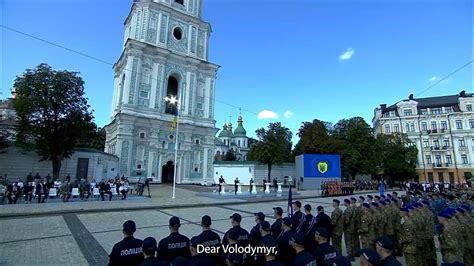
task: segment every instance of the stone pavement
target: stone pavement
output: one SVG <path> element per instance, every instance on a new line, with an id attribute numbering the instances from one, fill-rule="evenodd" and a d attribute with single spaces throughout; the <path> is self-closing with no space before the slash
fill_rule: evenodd
<path id="1" fill-rule="evenodd" d="M 180 232 L 190 237 L 199 234 L 201 230 L 199 223 L 202 215 L 209 214 L 213 220 L 212 228 L 222 236 L 230 227 L 229 216 L 236 212 L 240 213 L 243 217 L 242 226 L 249 231 L 254 224 L 253 212 L 262 211 L 267 215 L 266 221 L 273 222 L 273 207 L 279 206 L 287 210 L 287 198 L 281 198 L 272 202 L 251 202 L 245 201 L 239 202 L 233 201 L 229 204 L 214 206 L 159 208 L 144 210 L 138 209 L 123 211 L 114 211 L 70 213 L 54 215 L 40 215 L 16 217 L 0 218 L 0 265 L 105 265 L 108 260 L 108 256 L 114 244 L 122 239 L 122 223 L 129 219 L 133 219 L 137 225 L 136 237 L 142 239 L 149 236 L 155 237 L 158 241 L 169 234 L 168 221 L 171 216 L 177 216 L 181 218 L 182 226 Z M 318 205 L 324 206 L 326 214 L 330 215 L 333 197 L 325 198 L 313 198 L 302 200 L 303 204 L 310 203 L 315 210 Z M 132 201 L 98 202 L 108 207 L 122 204 L 133 204 Z M 152 195 L 152 199 L 143 201 L 158 205 L 162 203 Z M 30 205 L 35 207 L 48 208 L 48 204 L 42 205 Z M 188 192 L 180 190 L 177 195 L 181 196 Z M 95 204 L 95 202 L 85 202 L 80 205 Z M 163 202 L 169 204 L 173 203 L 166 201 L 163 197 Z M 352 265 L 359 265 L 357 261 Z M 403 258 L 398 259 L 404 263 Z M 199 203 L 194 198 L 195 204 Z M 309 194 L 315 192 L 305 192 Z M 0 206 L 2 208 L 10 206 Z"/>

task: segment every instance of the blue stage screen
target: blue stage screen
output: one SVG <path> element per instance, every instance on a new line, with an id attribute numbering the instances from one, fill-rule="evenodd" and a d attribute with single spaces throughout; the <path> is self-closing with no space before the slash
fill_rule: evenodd
<path id="1" fill-rule="evenodd" d="M 339 155 L 319 154 L 305 154 L 303 160 L 304 158 L 304 178 L 332 178 L 341 177 L 341 168 L 340 157 Z"/>

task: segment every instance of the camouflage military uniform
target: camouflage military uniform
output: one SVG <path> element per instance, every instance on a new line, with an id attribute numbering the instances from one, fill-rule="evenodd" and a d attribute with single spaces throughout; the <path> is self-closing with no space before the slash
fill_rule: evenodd
<path id="1" fill-rule="evenodd" d="M 369 209 L 363 208 L 361 213 L 360 220 L 360 226 L 358 230 L 360 237 L 362 248 L 369 248 L 371 245 L 373 241 L 374 237 L 372 227 L 373 220 L 371 212 Z"/>
<path id="2" fill-rule="evenodd" d="M 332 243 L 338 253 L 338 255 L 342 255 L 342 249 L 341 245 L 343 232 L 344 230 L 343 217 L 343 213 L 341 209 L 337 208 L 336 210 L 335 208 L 331 215 L 332 229 L 332 235 L 331 237 Z"/>
<path id="3" fill-rule="evenodd" d="M 361 220 L 360 219 L 363 207 L 361 206 L 354 205 L 354 214 L 353 223 L 355 223 L 355 229 L 353 232 L 352 238 L 353 240 L 353 247 L 356 251 L 360 249 L 361 248 L 361 244 L 359 235 L 358 230 L 360 227 Z"/>
<path id="4" fill-rule="evenodd" d="M 354 257 L 355 256 L 354 241 L 352 238 L 353 233 L 356 229 L 353 218 L 354 214 L 354 207 L 350 205 L 348 206 L 347 206 L 343 213 L 342 219 L 343 221 L 344 238 L 347 252 L 348 256 Z"/>
<path id="5" fill-rule="evenodd" d="M 417 255 L 416 234 L 416 230 L 415 223 L 411 217 L 406 220 L 402 226 L 401 235 L 400 234 L 401 239 L 402 249 L 405 259 L 407 266 L 418 266 Z"/>
<path id="6" fill-rule="evenodd" d="M 435 265 L 437 264 L 437 260 L 436 249 L 434 240 L 435 230 L 435 226 L 433 217 L 433 213 L 431 212 L 429 208 L 425 207 L 421 210 L 421 214 L 423 215 L 425 224 L 424 223 L 425 234 L 423 238 L 425 252 L 425 256 L 426 264 L 429 265 Z"/>
<path id="7" fill-rule="evenodd" d="M 463 227 L 464 232 L 467 237 L 466 244 L 464 252 L 464 260 L 467 266 L 468 265 L 474 265 L 474 226 L 473 221 L 469 222 L 469 218 L 473 219 L 467 215 L 469 215 L 470 214 L 466 214 L 462 216 L 461 216 L 459 220 Z"/>
<path id="8" fill-rule="evenodd" d="M 373 240 L 381 236 L 380 231 L 380 222 L 379 207 L 371 207 L 371 214 L 372 218 L 371 229 L 371 233 L 372 239 L 370 240 Z"/>
<path id="9" fill-rule="evenodd" d="M 459 248 L 460 244 L 458 240 L 458 235 L 456 231 L 457 229 L 450 219 L 447 226 L 445 226 L 442 233 L 440 237 L 441 245 L 441 252 L 443 257 L 443 261 L 446 263 L 458 262 L 462 262 L 463 254 L 463 250 Z"/>
<path id="10" fill-rule="evenodd" d="M 394 202 L 392 202 L 391 206 L 392 218 L 391 222 L 392 222 L 394 233 L 394 241 L 396 250 L 396 254 L 401 256 L 402 255 L 400 243 L 400 237 L 401 227 L 399 210 L 398 203 Z"/>
<path id="11" fill-rule="evenodd" d="M 382 208 L 385 224 L 384 225 L 384 235 L 385 235 L 389 236 L 393 241 L 394 239 L 394 235 L 393 216 L 394 215 L 393 208 L 392 209 L 391 205 L 386 205 L 388 206 Z"/>

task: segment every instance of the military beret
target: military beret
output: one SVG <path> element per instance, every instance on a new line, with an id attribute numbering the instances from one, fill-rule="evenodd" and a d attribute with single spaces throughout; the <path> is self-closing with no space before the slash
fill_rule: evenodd
<path id="1" fill-rule="evenodd" d="M 354 197 L 351 197 L 350 200 L 352 201 L 356 201 L 358 200 Z"/>
<path id="2" fill-rule="evenodd" d="M 456 209 L 456 211 L 461 213 L 465 213 L 465 210 L 463 208 L 459 207 Z"/>
<path id="3" fill-rule="evenodd" d="M 374 202 L 372 202 L 372 206 L 377 207 L 379 206 L 378 203 Z"/>
<path id="4" fill-rule="evenodd" d="M 422 203 L 426 205 L 430 205 L 430 202 L 427 200 L 423 200 Z"/>
<path id="5" fill-rule="evenodd" d="M 384 195 L 380 195 L 381 198 L 386 198 L 386 196 Z"/>
<path id="6" fill-rule="evenodd" d="M 378 203 L 384 206 L 386 206 L 386 202 L 385 201 L 381 201 Z"/>
<path id="7" fill-rule="evenodd" d="M 344 202 L 350 204 L 350 202 L 351 204 L 350 199 L 344 199 Z"/>
<path id="8" fill-rule="evenodd" d="M 340 201 L 337 199 L 333 199 L 333 203 L 334 202 L 338 204 L 340 204 Z"/>
<path id="9" fill-rule="evenodd" d="M 370 204 L 368 203 L 363 203 L 363 205 L 362 206 L 366 208 L 370 208 Z"/>
<path id="10" fill-rule="evenodd" d="M 404 212 L 409 212 L 409 210 L 405 207 L 403 207 L 399 209 L 401 210 L 399 211 Z"/>
<path id="11" fill-rule="evenodd" d="M 392 198 L 392 195 L 391 194 L 387 194 L 388 199 L 389 198 Z"/>
<path id="12" fill-rule="evenodd" d="M 392 198 L 391 201 L 395 203 L 398 203 L 398 200 L 394 198 Z"/>
<path id="13" fill-rule="evenodd" d="M 377 199 L 380 199 L 380 196 L 377 195 L 373 196 Z"/>
<path id="14" fill-rule="evenodd" d="M 462 204 L 461 207 L 462 208 L 466 210 L 469 210 L 470 209 L 470 205 L 468 204 Z"/>
<path id="15" fill-rule="evenodd" d="M 373 199 L 373 196 L 371 195 L 367 195 L 367 198 L 372 199 Z"/>
<path id="16" fill-rule="evenodd" d="M 363 196 L 359 196 L 359 200 L 360 199 L 363 201 L 365 201 L 365 198 Z"/>
<path id="17" fill-rule="evenodd" d="M 439 212 L 438 216 L 441 217 L 448 219 L 452 217 L 448 212 L 444 211 L 440 213 Z"/>

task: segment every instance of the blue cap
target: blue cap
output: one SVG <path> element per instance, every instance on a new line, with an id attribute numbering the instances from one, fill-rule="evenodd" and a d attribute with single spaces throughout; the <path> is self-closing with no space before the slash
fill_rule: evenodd
<path id="1" fill-rule="evenodd" d="M 267 221 L 264 221 L 260 222 L 260 228 L 264 231 L 269 231 L 270 229 L 270 223 Z"/>
<path id="2" fill-rule="evenodd" d="M 370 208 L 370 204 L 368 203 L 363 203 L 363 205 L 362 206 L 366 208 Z"/>
<path id="3" fill-rule="evenodd" d="M 358 200 L 354 197 L 351 197 L 350 200 L 352 201 L 356 201 Z"/>
<path id="4" fill-rule="evenodd" d="M 381 236 L 383 237 L 379 237 L 376 241 L 376 244 L 380 246 L 385 249 L 394 251 L 395 247 L 394 242 L 387 236 Z"/>
<path id="5" fill-rule="evenodd" d="M 389 198 L 392 198 L 392 195 L 391 194 L 387 194 L 388 199 Z"/>
<path id="6" fill-rule="evenodd" d="M 350 204 L 351 203 L 350 199 L 344 199 L 344 202 Z"/>
<path id="7" fill-rule="evenodd" d="M 358 250 L 357 253 L 362 258 L 363 258 L 373 265 L 378 265 L 380 259 L 376 251 L 372 249 L 361 249 L 363 250 Z"/>
<path id="8" fill-rule="evenodd" d="M 318 227 L 315 232 L 315 235 L 318 235 L 322 237 L 327 237 L 325 238 L 329 237 L 329 233 L 327 229 L 323 227 Z"/>
<path id="9" fill-rule="evenodd" d="M 130 234 L 133 234 L 136 230 L 136 226 L 135 222 L 131 220 L 126 220 L 128 221 L 124 222 L 123 227 L 123 231 L 125 231 Z"/>
<path id="10" fill-rule="evenodd" d="M 452 216 L 446 211 L 444 211 L 440 213 L 439 212 L 438 216 L 441 217 L 448 219 L 450 219 Z"/>
<path id="11" fill-rule="evenodd" d="M 470 209 L 470 205 L 466 203 L 467 204 L 462 204 L 461 207 L 462 208 L 466 210 L 469 210 Z"/>
<path id="12" fill-rule="evenodd" d="M 372 202 L 372 206 L 377 207 L 379 206 L 378 203 L 374 202 Z"/>
<path id="13" fill-rule="evenodd" d="M 459 207 L 456 209 L 456 211 L 461 213 L 465 213 L 465 210 L 463 208 Z"/>
<path id="14" fill-rule="evenodd" d="M 380 199 L 380 196 L 377 195 L 373 196 L 377 199 Z"/>
<path id="15" fill-rule="evenodd" d="M 142 249 L 143 247 L 143 251 L 144 250 L 152 252 L 156 251 L 157 247 L 157 242 L 155 238 L 151 237 L 148 237 L 143 240 Z"/>
<path id="16" fill-rule="evenodd" d="M 325 260 L 326 264 L 326 265 L 331 266 L 351 266 L 351 264 L 348 258 L 343 256 L 338 255 L 338 256 L 331 258 Z"/>
<path id="17" fill-rule="evenodd" d="M 371 195 L 367 195 L 367 198 L 372 199 L 373 199 L 373 196 Z"/>
<path id="18" fill-rule="evenodd" d="M 305 240 L 305 236 L 302 234 L 298 233 L 293 235 L 293 242 L 300 245 L 304 245 Z"/>
<path id="19" fill-rule="evenodd" d="M 449 208 L 445 210 L 446 212 L 452 215 L 456 213 L 455 209 L 453 208 Z"/>
<path id="20" fill-rule="evenodd" d="M 414 210 L 414 207 L 411 205 L 407 205 L 406 208 L 410 211 Z"/>
<path id="21" fill-rule="evenodd" d="M 384 206 L 386 206 L 386 202 L 384 201 L 380 201 L 379 203 Z"/>
<path id="22" fill-rule="evenodd" d="M 365 201 L 365 198 L 363 196 L 359 196 L 359 200 L 360 199 L 363 201 Z"/>
<path id="23" fill-rule="evenodd" d="M 387 197 L 384 195 L 380 195 L 380 197 L 385 199 Z"/>
<path id="24" fill-rule="evenodd" d="M 399 209 L 401 210 L 399 211 L 404 212 L 409 212 L 409 210 L 405 207 L 403 207 Z"/>
<path id="25" fill-rule="evenodd" d="M 394 198 L 392 198 L 391 201 L 397 203 L 398 203 L 398 200 Z"/>
<path id="26" fill-rule="evenodd" d="M 430 205 L 430 202 L 427 200 L 423 200 L 422 203 L 426 205 Z"/>

